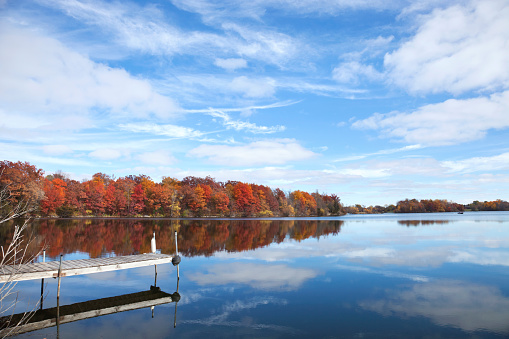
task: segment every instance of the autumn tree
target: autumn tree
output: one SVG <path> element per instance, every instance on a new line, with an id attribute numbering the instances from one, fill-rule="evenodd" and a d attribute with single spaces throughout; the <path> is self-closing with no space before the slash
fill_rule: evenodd
<path id="1" fill-rule="evenodd" d="M 205 213 L 205 211 L 207 204 L 206 198 L 206 194 L 205 190 L 202 185 L 198 185 L 194 187 L 194 194 L 191 195 L 192 198 L 189 202 L 189 206 L 194 213 L 198 215 Z"/>
<path id="2" fill-rule="evenodd" d="M 4 190 L 9 193 L 9 197 L 1 207 L 2 209 L 1 213 L 9 214 L 12 210 L 18 206 L 23 205 L 27 206 L 27 210 L 31 210 L 38 205 L 40 201 L 44 198 L 43 179 L 43 171 L 28 163 L 19 161 L 14 163 L 6 160 L 4 161 L 0 161 L 0 190 Z"/>
<path id="3" fill-rule="evenodd" d="M 327 200 L 327 204 L 329 211 L 331 215 L 339 215 L 342 211 L 342 206 L 340 202 L 340 198 L 335 194 L 331 194 Z"/>
<path id="4" fill-rule="evenodd" d="M 119 205 L 120 203 L 119 209 L 121 209 L 126 216 L 132 214 L 133 206 L 132 201 L 131 203 L 132 198 L 132 194 L 137 183 L 132 179 L 128 177 L 124 177 L 116 180 L 116 189 L 119 193 L 116 200 Z M 120 196 L 122 194 L 123 198 Z"/>
<path id="5" fill-rule="evenodd" d="M 167 201 L 169 205 L 163 206 L 164 209 L 168 208 L 170 217 L 175 217 L 180 216 L 181 207 L 180 202 L 181 198 L 178 193 L 181 183 L 176 179 L 169 177 L 163 177 L 162 182 L 163 189 L 164 191 L 164 195 L 168 197 Z"/>
<path id="6" fill-rule="evenodd" d="M 145 200 L 146 196 L 141 183 L 140 183 L 135 186 L 132 194 L 131 195 L 131 199 L 132 203 L 131 205 L 134 212 L 134 213 L 139 214 L 143 212 L 145 208 Z"/>
<path id="7" fill-rule="evenodd" d="M 83 184 L 84 188 L 84 192 L 86 195 L 86 207 L 89 213 L 96 215 L 101 215 L 105 212 L 105 208 L 104 197 L 105 189 L 103 180 L 100 176 L 96 176 L 91 180 L 87 181 Z"/>
<path id="8" fill-rule="evenodd" d="M 280 189 L 278 188 L 274 190 L 274 195 L 278 202 L 279 206 L 279 210 L 282 216 L 287 217 L 296 215 L 293 207 L 288 200 L 287 195 Z"/>
<path id="9" fill-rule="evenodd" d="M 221 191 L 217 191 L 212 194 L 211 199 L 211 209 L 213 213 L 220 216 L 224 216 L 228 214 L 229 210 L 228 206 L 230 201 L 228 196 L 225 192 Z"/>
<path id="10" fill-rule="evenodd" d="M 309 193 L 298 190 L 291 193 L 291 197 L 294 203 L 294 205 L 298 215 L 307 216 L 312 215 L 316 215 L 316 209 L 317 207 L 315 199 Z"/>
<path id="11" fill-rule="evenodd" d="M 247 216 L 251 215 L 256 208 L 255 204 L 255 200 L 252 189 L 250 185 L 245 183 L 239 182 L 233 188 L 233 195 L 236 207 L 239 212 L 244 215 Z"/>
<path id="12" fill-rule="evenodd" d="M 43 187 L 45 196 L 40 205 L 41 212 L 46 215 L 50 215 L 55 214 L 56 210 L 64 204 L 65 200 L 65 194 L 67 183 L 60 179 L 56 178 L 51 181 L 47 179 L 43 179 Z"/>
<path id="13" fill-rule="evenodd" d="M 64 204 L 57 209 L 57 214 L 62 217 L 70 217 L 76 214 L 80 215 L 84 215 L 86 212 L 86 194 L 83 185 L 79 182 L 75 180 L 71 180 L 67 179 L 66 184 L 65 199 Z"/>

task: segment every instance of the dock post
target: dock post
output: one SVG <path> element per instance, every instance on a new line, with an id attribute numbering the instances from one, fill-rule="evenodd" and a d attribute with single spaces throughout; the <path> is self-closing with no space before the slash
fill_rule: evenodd
<path id="1" fill-rule="evenodd" d="M 56 320 L 57 330 L 57 339 L 59 339 L 59 330 L 60 320 L 59 305 L 60 289 L 61 277 L 61 273 L 62 259 L 63 255 L 61 253 L 60 258 L 60 260 L 58 274 L 58 280 L 57 299 L 57 316 Z"/>
<path id="2" fill-rule="evenodd" d="M 151 240 L 151 252 L 155 254 L 157 252 L 156 248 L 156 244 L 155 231 L 153 233 L 153 238 Z M 154 286 L 156 286 L 157 280 L 157 265 L 153 265 L 155 266 L 155 281 Z"/>
<path id="3" fill-rule="evenodd" d="M 153 233 L 153 238 L 151 240 L 151 251 L 152 253 L 156 253 L 157 249 L 156 251 L 156 246 L 155 231 Z"/>
<path id="4" fill-rule="evenodd" d="M 154 287 L 158 286 L 157 285 L 157 265 L 153 265 L 155 266 L 155 276 Z"/>
<path id="5" fill-rule="evenodd" d="M 175 239 L 176 253 L 177 258 L 178 256 L 178 246 L 177 235 L 177 231 L 175 231 Z M 179 281 L 179 266 L 177 263 L 177 278 Z"/>
<path id="6" fill-rule="evenodd" d="M 181 259 L 179 255 L 178 254 L 178 248 L 177 231 L 175 231 L 175 249 L 176 247 L 175 253 L 175 257 L 172 258 L 172 264 L 177 267 L 177 289 L 175 293 L 173 294 L 172 298 L 175 302 L 174 324 L 174 328 L 176 328 L 177 310 L 177 306 L 179 299 L 180 301 L 180 296 L 178 292 L 179 286 L 179 282 L 180 278 L 179 273 L 179 266 Z"/>
<path id="7" fill-rule="evenodd" d="M 176 255 L 178 255 L 178 248 L 177 235 L 177 231 L 175 231 L 175 241 L 176 251 Z"/>
<path id="8" fill-rule="evenodd" d="M 44 284 L 44 278 L 42 278 L 41 283 L 41 288 L 40 305 L 40 310 L 44 309 L 43 308 L 43 300 Z M 43 250 L 43 258 L 42 262 L 45 262 L 45 250 Z"/>
<path id="9" fill-rule="evenodd" d="M 57 298 L 57 302 L 59 301 L 60 293 L 61 276 L 61 272 L 62 260 L 63 255 L 61 253 L 60 257 L 60 261 L 58 273 L 58 281 Z"/>

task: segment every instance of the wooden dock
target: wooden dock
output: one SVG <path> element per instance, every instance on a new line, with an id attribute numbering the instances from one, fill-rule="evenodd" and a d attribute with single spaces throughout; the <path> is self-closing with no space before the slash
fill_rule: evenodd
<path id="1" fill-rule="evenodd" d="M 24 313 L 16 314 L 11 317 L 6 317 L 0 318 L 0 338 L 7 334 L 12 335 L 38 330 L 80 320 L 126 311 L 155 306 L 179 301 L 180 297 L 177 292 L 171 294 L 164 292 L 157 288 L 152 287 L 150 290 L 113 297 L 104 298 L 41 310 L 35 311 L 28 322 L 17 325 L 25 315 Z M 15 329 L 10 329 L 8 325 L 15 326 Z"/>
<path id="2" fill-rule="evenodd" d="M 171 263 L 173 256 L 165 254 L 148 253 L 146 254 L 100 258 L 76 260 L 66 260 L 62 262 L 60 277 L 66 277 L 70 276 L 104 272 L 149 266 L 161 264 Z M 58 277 L 60 261 L 57 261 L 32 263 L 14 266 L 5 265 L 0 267 L 0 283 L 15 281 L 54 278 Z"/>

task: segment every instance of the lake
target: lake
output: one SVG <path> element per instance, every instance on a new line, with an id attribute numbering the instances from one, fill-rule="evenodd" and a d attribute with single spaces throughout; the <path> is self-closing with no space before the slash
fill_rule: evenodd
<path id="1" fill-rule="evenodd" d="M 178 231 L 178 245 L 182 258 L 179 286 L 180 301 L 82 320 L 19 335 L 18 338 L 55 338 L 84 338 L 235 338 L 244 337 L 275 338 L 498 338 L 509 337 L 509 212 L 466 212 L 464 213 L 357 215 L 329 218 L 187 220 L 109 219 L 35 220 L 29 228 L 35 238 L 29 249 L 32 253 L 40 246 L 46 245 L 46 260 L 58 260 L 61 252 L 66 260 L 143 253 L 149 252 L 152 232 L 156 231 L 157 247 L 162 253 L 174 254 L 174 230 Z M 64 305 L 145 291 L 155 284 L 164 292 L 173 293 L 177 290 L 176 268 L 169 264 L 157 266 L 157 282 L 153 266 L 149 267 L 62 278 L 60 305 Z M 41 280 L 19 282 L 17 313 L 33 306 L 40 296 Z M 45 279 L 43 309 L 56 307 L 57 279 Z M 2 228 L 0 239 L 4 244 L 9 238 L 9 232 Z"/>

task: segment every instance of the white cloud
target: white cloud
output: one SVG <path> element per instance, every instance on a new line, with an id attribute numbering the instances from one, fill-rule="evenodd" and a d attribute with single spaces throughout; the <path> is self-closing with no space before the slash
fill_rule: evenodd
<path id="1" fill-rule="evenodd" d="M 383 155 L 409 151 L 415 150 L 423 148 L 421 145 L 417 144 L 413 145 L 410 145 L 394 149 L 386 149 L 371 153 L 370 153 L 359 155 L 350 156 L 334 160 L 334 162 L 339 162 L 357 160 L 363 159 L 374 155 Z M 347 123 L 344 122 L 340 124 L 337 124 L 341 126 L 342 126 Z"/>
<path id="2" fill-rule="evenodd" d="M 305 160 L 316 156 L 316 154 L 304 148 L 293 139 L 276 139 L 272 140 L 266 140 L 253 142 L 247 145 L 237 146 L 215 145 L 202 145 L 188 152 L 188 156 L 202 158 L 206 158 L 213 163 L 230 166 L 247 166 L 265 164 L 284 164 L 288 162 Z"/>
<path id="3" fill-rule="evenodd" d="M 348 87 L 344 84 L 332 83 L 324 83 L 323 81 L 309 80 L 303 80 L 300 78 L 279 78 L 277 84 L 278 88 L 286 89 L 302 93 L 311 93 L 322 96 L 336 96 L 345 97 L 352 100 L 357 95 L 368 94 L 367 89 L 359 89 Z"/>
<path id="4" fill-rule="evenodd" d="M 57 8 L 66 14 L 76 19 L 98 27 L 103 31 L 109 32 L 120 46 L 151 53 L 171 55 L 181 53 L 196 51 L 199 45 L 205 48 L 229 48 L 227 40 L 223 37 L 214 34 L 198 32 L 184 32 L 169 24 L 164 20 L 162 12 L 154 6 L 150 5 L 142 7 L 129 3 L 109 3 L 91 0 L 87 1 L 71 0 L 42 0 L 46 5 Z"/>
<path id="5" fill-rule="evenodd" d="M 252 133 L 257 134 L 269 134 L 277 132 L 284 131 L 286 126 L 274 126 L 270 127 L 264 126 L 259 126 L 253 123 L 245 122 L 244 121 L 232 120 L 230 116 L 224 111 L 215 110 L 211 108 L 208 112 L 209 115 L 213 117 L 223 119 L 223 125 L 229 129 L 233 129 L 237 131 L 246 130 Z"/>
<path id="6" fill-rule="evenodd" d="M 350 62 L 345 62 L 333 69 L 332 75 L 333 79 L 339 82 L 347 84 L 358 84 L 361 79 L 366 79 L 371 81 L 381 79 L 383 75 L 379 72 L 371 65 L 366 65 L 362 64 L 357 61 L 348 61 Z"/>
<path id="7" fill-rule="evenodd" d="M 176 159 L 171 155 L 169 151 L 161 150 L 156 151 L 142 153 L 136 156 L 136 157 L 143 165 L 147 164 L 152 165 L 161 165 L 163 166 L 172 164 L 176 162 Z"/>
<path id="8" fill-rule="evenodd" d="M 297 289 L 306 281 L 314 278 L 318 275 L 317 271 L 306 268 L 293 268 L 283 264 L 276 265 L 272 265 L 248 263 L 231 263 L 229 264 L 217 264 L 207 268 L 207 273 L 195 273 L 188 277 L 189 279 L 201 285 L 245 284 L 253 288 L 268 290 L 282 289 L 283 290 L 293 290 Z"/>
<path id="9" fill-rule="evenodd" d="M 99 158 L 97 159 L 104 160 L 111 160 L 120 158 L 122 154 L 119 150 L 103 148 L 104 149 L 98 149 L 90 153 L 89 154 L 90 157 Z"/>
<path id="10" fill-rule="evenodd" d="M 204 21 L 208 22 L 223 21 L 227 19 L 251 18 L 259 21 L 267 11 L 273 9 L 287 13 L 310 14 L 314 13 L 319 14 L 336 15 L 342 12 L 346 9 L 386 9 L 395 8 L 406 1 L 361 0 L 339 0 L 335 1 L 325 0 L 302 0 L 298 1 L 286 0 L 254 0 L 246 2 L 240 2 L 232 0 L 224 1 L 194 0 L 172 0 L 173 4 L 185 10 L 198 13 L 202 16 Z"/>
<path id="11" fill-rule="evenodd" d="M 380 178 L 387 177 L 391 175 L 390 170 L 389 168 L 380 168 L 376 169 L 364 168 L 346 168 L 338 171 L 340 173 L 345 175 L 361 177 L 366 178 Z"/>
<path id="12" fill-rule="evenodd" d="M 174 138 L 194 138 L 202 136 L 204 133 L 191 128 L 169 124 L 160 125 L 156 124 L 148 123 L 130 123 L 126 124 L 120 124 L 119 127 L 120 129 L 132 132 L 139 133 L 148 133 L 158 135 L 166 136 Z"/>
<path id="13" fill-rule="evenodd" d="M 270 78 L 260 79 L 250 79 L 245 76 L 241 76 L 233 79 L 230 85 L 231 90 L 237 92 L 242 93 L 245 97 L 256 98 L 270 97 L 274 95 L 276 85 L 274 80 Z"/>
<path id="14" fill-rule="evenodd" d="M 451 172 L 470 173 L 472 172 L 485 171 L 509 170 L 509 153 L 505 153 L 490 157 L 476 157 L 463 160 L 455 161 L 443 161 L 442 163 L 444 167 L 450 168 Z"/>
<path id="15" fill-rule="evenodd" d="M 27 161 L 38 167 L 42 167 L 41 164 L 46 164 L 51 166 L 58 165 L 58 168 L 74 166 L 88 167 L 89 168 L 95 166 L 93 162 L 86 160 L 71 157 L 71 158 L 55 156 L 46 156 L 41 153 L 40 146 L 35 146 L 31 147 L 26 144 L 2 143 L 0 140 L 0 159 L 7 159 L 14 161 L 18 159 L 21 161 Z"/>
<path id="16" fill-rule="evenodd" d="M 87 119 L 91 111 L 101 109 L 109 110 L 117 114 L 124 114 L 138 116 L 146 116 L 153 114 L 160 118 L 169 118 L 180 109 L 174 101 L 157 93 L 148 81 L 135 78 L 121 68 L 112 68 L 95 62 L 69 49 L 56 40 L 27 29 L 19 29 L 3 22 L 0 25 L 0 45 L 9 47 L 0 50 L 0 103 L 7 112 L 22 112 L 39 117 L 42 112 L 46 112 L 45 124 L 52 115 L 71 112 L 71 120 L 67 124 L 79 129 L 76 119 Z M 59 118 L 59 123 L 51 121 L 57 125 L 66 123 Z"/>
<path id="17" fill-rule="evenodd" d="M 46 145 L 42 147 L 43 151 L 45 154 L 54 155 L 61 155 L 65 154 L 72 153 L 72 149 L 69 146 L 65 145 Z"/>
<path id="18" fill-rule="evenodd" d="M 207 113 L 214 114 L 217 112 L 223 113 L 226 112 L 230 113 L 231 112 L 239 112 L 241 113 L 245 111 L 260 110 L 270 109 L 274 108 L 287 107 L 298 103 L 301 101 L 285 101 L 281 102 L 276 102 L 272 104 L 264 105 L 256 105 L 244 107 L 222 108 L 217 108 L 195 109 L 188 109 L 184 112 L 193 113 Z"/>
<path id="19" fill-rule="evenodd" d="M 435 93 L 446 92 L 454 94 L 460 94 L 470 90 L 490 91 L 494 90 L 505 89 L 509 86 L 509 55 L 507 51 L 509 44 L 509 3 L 504 0 L 496 0 L 490 1 L 475 0 L 467 2 L 463 2 L 445 9 L 435 9 L 431 14 L 420 17 L 420 25 L 415 36 L 405 43 L 397 50 L 386 55 L 384 62 L 392 82 L 414 93 Z"/>
<path id="20" fill-rule="evenodd" d="M 501 93 L 495 93 L 488 97 L 480 97 L 468 99 L 450 99 L 441 103 L 425 105 L 411 113 L 395 112 L 388 114 L 376 114 L 366 119 L 356 121 L 351 125 L 355 128 L 381 130 L 384 136 L 393 137 L 412 143 L 417 143 L 425 145 L 449 145 L 476 140 L 484 137 L 489 129 L 504 129 L 509 127 L 509 90 Z"/>
<path id="21" fill-rule="evenodd" d="M 364 170 L 368 173 L 378 173 L 385 174 L 385 176 L 398 176 L 398 177 L 415 175 L 422 176 L 442 176 L 447 172 L 447 168 L 440 162 L 432 158 L 419 157 L 415 158 L 407 158 L 391 160 L 369 161 L 358 164 L 353 164 L 347 167 L 353 171 L 358 170 L 361 172 Z"/>
<path id="22" fill-rule="evenodd" d="M 246 68 L 247 66 L 247 61 L 243 59 L 239 58 L 232 58 L 226 59 L 216 58 L 215 62 L 214 63 L 215 65 L 229 71 L 234 71 L 237 69 L 242 68 Z"/>
<path id="23" fill-rule="evenodd" d="M 242 43 L 235 45 L 235 52 L 242 56 L 246 56 L 255 59 L 261 60 L 276 65 L 281 66 L 287 63 L 291 59 L 298 55 L 304 56 L 302 52 L 309 49 L 304 44 L 290 36 L 279 32 L 265 30 L 265 27 L 260 27 L 257 29 L 251 29 L 247 27 L 232 23 L 222 23 L 222 27 L 225 31 L 238 34 L 242 39 Z"/>
<path id="24" fill-rule="evenodd" d="M 213 57 L 211 55 L 229 55 L 233 53 L 239 56 L 245 56 L 280 66 L 292 59 L 298 50 L 299 42 L 286 34 L 258 29 L 254 30 L 231 23 L 222 21 L 224 34 L 211 33 L 206 31 L 186 31 L 170 24 L 171 20 L 164 18 L 163 14 L 156 6 L 150 5 L 143 7 L 127 3 L 106 3 L 98 1 L 86 1 L 72 0 L 68 1 L 58 0 L 56 1 L 44 1 L 47 5 L 56 7 L 69 16 L 95 26 L 112 34 L 116 43 L 122 48 L 130 48 L 157 55 L 172 55 L 182 54 Z M 204 2 L 202 6 L 208 6 Z"/>

